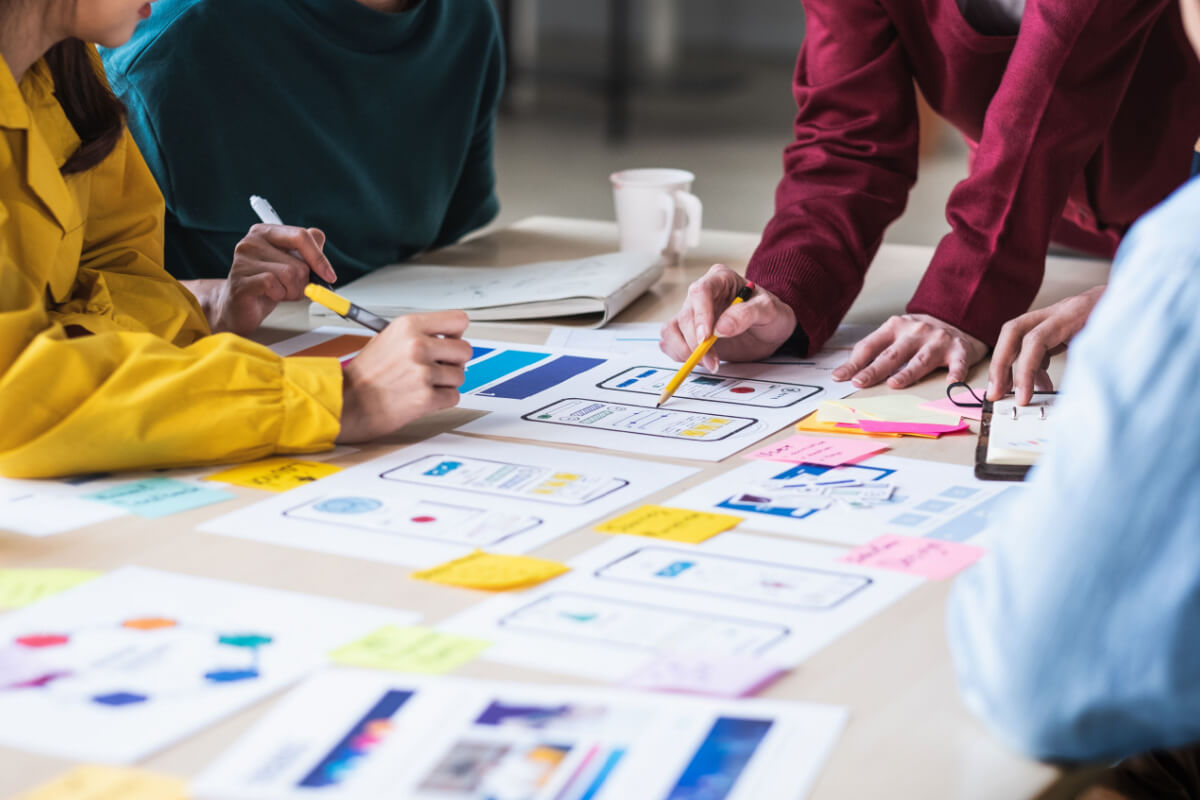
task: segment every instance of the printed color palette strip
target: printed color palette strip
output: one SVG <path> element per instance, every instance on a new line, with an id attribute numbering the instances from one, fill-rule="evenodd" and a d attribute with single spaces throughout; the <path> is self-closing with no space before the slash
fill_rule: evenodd
<path id="1" fill-rule="evenodd" d="M 549 354 L 512 350 L 505 350 L 481 361 L 469 364 L 467 368 L 465 381 L 459 390 L 461 394 L 466 394 L 510 374 L 547 358 Z"/>
<path id="2" fill-rule="evenodd" d="M 478 392 L 479 396 L 521 400 L 527 398 L 604 363 L 604 359 L 569 356 L 562 356 L 549 363 L 521 374 L 509 380 Z"/>

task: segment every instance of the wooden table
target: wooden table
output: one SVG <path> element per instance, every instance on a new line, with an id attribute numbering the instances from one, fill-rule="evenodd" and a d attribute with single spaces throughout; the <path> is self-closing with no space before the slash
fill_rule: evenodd
<path id="1" fill-rule="evenodd" d="M 851 720 L 811 795 L 814 800 L 889 798 L 985 800 L 1035 797 L 1054 784 L 1060 772 L 1006 750 L 966 711 L 957 694 L 943 628 L 948 583 L 928 583 L 814 656 L 764 694 L 773 698 L 831 703 L 850 707 Z M 440 621 L 475 602 L 475 593 L 407 579 L 405 568 L 195 532 L 197 524 L 263 498 L 256 490 L 230 487 L 238 499 L 154 521 L 131 516 L 41 540 L 0 532 L 0 565 L 10 567 L 71 567 L 107 570 L 130 564 L 424 612 L 426 622 Z M 440 264 L 507 265 L 609 252 L 617 247 L 614 224 L 540 216 L 452 247 L 426 260 Z M 755 234 L 706 231 L 701 246 L 618 318 L 622 321 L 665 320 L 679 307 L 688 284 L 716 261 L 741 270 L 758 242 Z M 903 309 L 931 255 L 929 247 L 885 245 L 847 321 L 874 324 Z M 274 697 L 205 730 L 144 763 L 150 770 L 194 776 L 254 723 L 274 701 Z M 52 758 L 0 748 L 0 798 L 31 787 L 64 771 L 71 764 Z M 1107 263 L 1051 257 L 1038 306 L 1106 281 Z M 479 413 L 454 409 L 421 421 L 394 436 L 335 462 L 348 466 L 452 428 Z M 896 455 L 970 464 L 975 437 L 959 436 L 936 441 L 901 439 L 891 443 Z M 506 679 L 581 682 L 570 677 L 478 661 L 459 670 L 461 675 Z M 544 341 L 548 326 L 476 324 L 467 335 L 529 343 Z M 539 549 L 535 554 L 564 561 L 601 542 L 602 536 L 582 528 Z M 310 327 L 303 305 L 278 309 L 262 336 L 268 342 Z M 694 478 L 645 499 L 656 503 L 741 463 L 735 458 L 704 466 Z M 933 399 L 943 394 L 945 377 L 936 374 L 914 390 Z M 983 383 L 985 366 L 974 368 L 972 383 Z"/>

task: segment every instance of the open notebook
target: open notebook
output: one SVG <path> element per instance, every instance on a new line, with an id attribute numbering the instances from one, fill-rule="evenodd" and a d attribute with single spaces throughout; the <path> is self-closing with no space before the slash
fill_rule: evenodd
<path id="1" fill-rule="evenodd" d="M 985 403 L 979 443 L 976 456 L 976 477 L 985 480 L 1023 480 L 1025 475 L 1051 444 L 1053 410 L 1057 394 L 1053 393 L 1035 393 L 1029 406 L 1018 407 L 1011 396 L 993 403 Z"/>
<path id="2" fill-rule="evenodd" d="M 664 268 L 657 253 L 613 253 L 578 260 L 540 262 L 511 267 L 475 267 L 404 264 L 384 267 L 358 280 L 335 289 L 341 296 L 387 319 L 410 312 L 455 309 L 465 309 L 473 321 L 500 321 L 568 317 L 586 317 L 580 321 L 602 326 L 660 279 Z M 309 308 L 312 316 L 334 316 L 332 312 L 316 304 Z"/>

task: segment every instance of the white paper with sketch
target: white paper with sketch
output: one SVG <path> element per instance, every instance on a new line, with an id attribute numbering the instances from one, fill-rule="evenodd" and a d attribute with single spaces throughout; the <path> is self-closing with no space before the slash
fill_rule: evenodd
<path id="1" fill-rule="evenodd" d="M 77 497 L 83 492 L 68 484 L 54 481 L 43 481 L 0 479 L 0 533 L 10 532 L 35 537 L 42 537 L 61 533 L 113 519 L 126 513 L 122 508 Z"/>
<path id="2" fill-rule="evenodd" d="M 833 382 L 828 371 L 801 364 L 722 364 L 719 376 L 696 370 L 663 408 L 654 408 L 662 389 L 679 368 L 666 357 L 617 356 L 475 340 L 476 357 L 468 364 L 460 401 L 461 407 L 490 411 L 488 416 L 463 424 L 461 431 L 519 438 L 551 443 L 587 445 L 630 453 L 718 461 L 745 448 L 811 412 L 822 401 L 846 396 L 855 389 L 851 384 Z"/>
<path id="3" fill-rule="evenodd" d="M 477 548 L 499 553 L 525 553 L 553 539 L 614 512 L 697 472 L 689 467 L 443 434 L 204 523 L 200 531 L 388 563 L 427 567 L 468 554 Z"/>
<path id="4" fill-rule="evenodd" d="M 535 685 L 454 678 L 436 678 L 338 669 L 323 672 L 297 688 L 192 784 L 189 795 L 200 800 L 297 800 L 313 797 L 362 800 L 390 797 L 417 800 L 661 800 L 709 797 L 724 800 L 798 800 L 806 796 L 846 722 L 847 712 L 838 706 L 765 700 L 717 701 L 573 686 Z"/>
<path id="5" fill-rule="evenodd" d="M 697 546 L 619 535 L 571 561 L 572 571 L 534 589 L 497 596 L 463 612 L 438 626 L 445 631 L 490 639 L 495 643 L 481 656 L 485 659 L 610 681 L 625 677 L 656 653 L 702 653 L 715 656 L 752 655 L 782 666 L 794 666 L 888 606 L 923 582 L 919 577 L 836 562 L 846 549 L 726 532 Z"/>
<path id="6" fill-rule="evenodd" d="M 1014 398 L 1006 398 L 994 403 L 990 423 L 987 451 L 988 464 L 1032 465 L 1049 449 L 1052 440 L 1055 394 L 1035 394 L 1027 407 L 1018 407 Z"/>
<path id="7" fill-rule="evenodd" d="M 744 528 L 852 545 L 863 544 L 885 533 L 922 536 L 963 543 L 985 530 L 990 521 L 1022 488 L 1018 485 L 979 481 L 968 466 L 883 455 L 835 469 L 813 465 L 791 465 L 770 461 L 751 461 L 664 501 L 664 505 L 745 516 Z M 856 508 L 843 503 L 789 492 L 787 487 L 818 479 L 888 484 L 893 490 L 889 499 L 872 507 Z"/>
<path id="8" fill-rule="evenodd" d="M 0 616 L 0 744 L 68 759 L 130 764 L 284 687 L 325 662 L 325 653 L 384 625 L 412 624 L 419 614 L 136 567 L 125 567 L 18 611 Z"/>
<path id="9" fill-rule="evenodd" d="M 595 316 L 594 325 L 603 325 L 656 283 L 665 269 L 657 255 L 641 253 L 614 253 L 576 260 L 540 262 L 510 267 L 433 266 L 403 263 L 384 267 L 336 289 L 341 296 L 377 314 L 388 318 L 415 311 L 462 309 L 475 321 L 519 320 L 583 315 Z M 318 304 L 311 305 L 310 314 L 319 317 L 337 316 Z"/>

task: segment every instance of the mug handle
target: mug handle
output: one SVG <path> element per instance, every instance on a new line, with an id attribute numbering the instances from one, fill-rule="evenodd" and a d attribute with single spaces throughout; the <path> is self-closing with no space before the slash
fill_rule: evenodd
<path id="1" fill-rule="evenodd" d="M 661 229 L 658 233 L 658 240 L 655 251 L 658 254 L 662 254 L 668 249 L 675 226 L 676 202 L 674 198 L 667 194 L 658 193 L 657 198 L 663 220 Z"/>
<path id="2" fill-rule="evenodd" d="M 686 223 L 684 234 L 687 248 L 699 246 L 702 226 L 702 203 L 697 196 L 689 192 L 679 190 L 674 193 L 674 202 L 683 210 L 686 217 Z"/>

